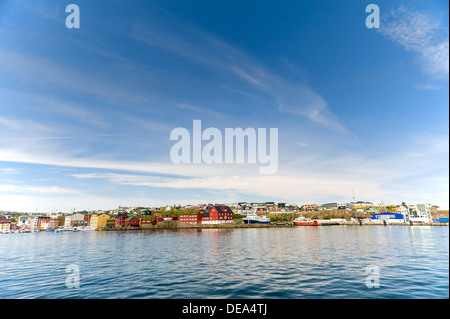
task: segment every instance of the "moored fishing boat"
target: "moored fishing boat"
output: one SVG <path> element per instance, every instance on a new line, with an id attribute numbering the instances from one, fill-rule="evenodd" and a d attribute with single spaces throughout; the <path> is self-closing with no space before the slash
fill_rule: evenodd
<path id="1" fill-rule="evenodd" d="M 315 220 L 307 219 L 303 217 L 299 217 L 293 221 L 293 225 L 296 226 L 317 226 L 320 224 Z"/>
<path id="2" fill-rule="evenodd" d="M 265 216 L 262 217 L 254 213 L 250 214 L 248 214 L 247 217 L 243 218 L 244 224 L 268 224 L 270 223 L 270 219 Z"/>

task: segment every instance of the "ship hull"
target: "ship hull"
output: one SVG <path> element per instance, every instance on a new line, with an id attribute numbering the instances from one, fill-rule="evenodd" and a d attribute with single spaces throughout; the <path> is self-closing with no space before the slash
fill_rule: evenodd
<path id="1" fill-rule="evenodd" d="M 244 218 L 244 224 L 269 224 L 270 222 L 271 221 L 267 221 L 253 220 L 245 220 Z"/>
<path id="2" fill-rule="evenodd" d="M 294 226 L 317 226 L 319 225 L 317 221 L 295 221 L 293 222 Z"/>

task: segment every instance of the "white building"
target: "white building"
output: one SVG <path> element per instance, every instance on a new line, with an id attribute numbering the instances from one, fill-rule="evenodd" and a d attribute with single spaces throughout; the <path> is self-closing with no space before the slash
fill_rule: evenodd
<path id="1" fill-rule="evenodd" d="M 19 216 L 17 219 L 17 226 L 20 227 L 29 227 L 30 219 L 30 217 L 26 215 L 22 215 L 24 216 Z"/>
<path id="2" fill-rule="evenodd" d="M 72 214 L 69 214 L 65 215 L 65 220 L 64 227 L 68 228 L 71 227 L 71 222 Z"/>
<path id="3" fill-rule="evenodd" d="M 84 218 L 85 215 L 78 213 L 76 213 L 71 216 L 71 221 L 70 219 L 71 226 L 86 226 L 88 225 L 88 221 Z"/>
<path id="4" fill-rule="evenodd" d="M 402 210 L 406 212 L 405 217 L 405 221 L 407 222 L 418 223 L 428 223 L 432 221 L 430 211 L 429 205 L 426 203 L 403 203 L 402 206 L 403 206 Z"/>

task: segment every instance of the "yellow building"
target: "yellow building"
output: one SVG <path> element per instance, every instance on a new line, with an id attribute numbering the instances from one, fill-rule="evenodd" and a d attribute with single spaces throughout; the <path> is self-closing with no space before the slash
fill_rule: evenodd
<path id="1" fill-rule="evenodd" d="M 90 226 L 93 228 L 97 229 L 101 229 L 106 227 L 106 223 L 109 218 L 109 215 L 107 214 L 101 214 L 99 215 L 97 214 L 92 215 L 92 216 L 90 220 Z"/>
<path id="2" fill-rule="evenodd" d="M 98 216 L 100 215 L 94 214 L 93 214 L 90 219 L 89 222 L 89 226 L 92 228 L 97 229 L 98 227 Z"/>
<path id="3" fill-rule="evenodd" d="M 50 224 L 50 219 L 43 219 L 41 222 L 40 226 L 40 230 L 47 230 L 49 228 Z"/>
<path id="4" fill-rule="evenodd" d="M 10 220 L 4 219 L 0 219 L 0 232 L 9 232 L 11 227 L 11 223 Z"/>
<path id="5" fill-rule="evenodd" d="M 306 211 L 318 211 L 318 205 L 316 204 L 306 204 L 304 205 L 303 206 L 303 210 Z"/>

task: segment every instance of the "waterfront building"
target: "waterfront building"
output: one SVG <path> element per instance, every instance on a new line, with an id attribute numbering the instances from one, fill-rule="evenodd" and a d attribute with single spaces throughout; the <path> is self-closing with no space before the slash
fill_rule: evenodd
<path id="1" fill-rule="evenodd" d="M 405 216 L 402 214 L 398 212 L 390 212 L 392 213 L 386 212 L 383 212 L 371 215 L 372 222 L 382 222 L 391 223 L 389 222 L 401 223 L 405 222 Z"/>
<path id="2" fill-rule="evenodd" d="M 209 206 L 203 210 L 196 214 L 184 214 L 178 216 L 178 221 L 183 223 L 200 224 L 212 224 L 231 223 L 233 220 L 233 212 L 229 206 L 222 206 L 216 205 L 214 206 Z"/>
<path id="3" fill-rule="evenodd" d="M 233 212 L 229 206 L 212 206 L 207 208 L 201 218 L 201 223 L 204 224 L 210 224 L 231 223 L 233 220 Z"/>
<path id="4" fill-rule="evenodd" d="M 204 209 L 196 214 L 187 214 L 179 215 L 178 217 L 178 221 L 183 223 L 200 224 L 202 221 L 202 217 L 205 213 Z"/>
<path id="5" fill-rule="evenodd" d="M 39 220 L 37 216 L 32 216 L 29 221 L 29 227 L 31 230 L 38 229 L 39 225 L 38 226 Z"/>
<path id="6" fill-rule="evenodd" d="M 39 229 L 42 230 L 46 230 L 50 228 L 50 217 L 42 217 L 38 218 L 40 219 L 40 224 Z"/>
<path id="7" fill-rule="evenodd" d="M 129 215 L 123 222 L 123 226 L 139 227 L 140 222 L 139 220 L 139 216 L 135 215 Z"/>
<path id="8" fill-rule="evenodd" d="M 110 217 L 108 214 L 101 213 L 99 214 L 93 214 L 90 219 L 89 224 L 90 227 L 94 229 L 101 229 L 106 228 L 107 224 L 107 222 Z"/>
<path id="9" fill-rule="evenodd" d="M 441 223 L 449 223 L 449 217 L 439 217 L 438 222 Z"/>
<path id="10" fill-rule="evenodd" d="M 97 214 L 93 214 L 90 219 L 89 222 L 89 226 L 94 229 L 97 229 L 98 227 L 98 219 L 99 215 Z"/>
<path id="11" fill-rule="evenodd" d="M 51 229 L 55 229 L 64 226 L 65 222 L 64 218 L 62 217 L 58 217 L 60 218 L 50 218 L 50 223 L 49 228 Z"/>
<path id="12" fill-rule="evenodd" d="M 64 223 L 64 227 L 66 228 L 70 228 L 71 226 L 71 219 L 73 214 L 66 214 L 64 220 L 65 220 Z"/>
<path id="13" fill-rule="evenodd" d="M 88 225 L 90 224 L 90 220 L 93 214 L 91 213 L 87 213 L 83 214 L 84 216 L 84 221 L 86 221 Z"/>
<path id="14" fill-rule="evenodd" d="M 70 225 L 71 226 L 73 227 L 88 226 L 88 220 L 85 219 L 85 215 L 80 213 L 76 213 L 71 216 Z"/>
<path id="15" fill-rule="evenodd" d="M 407 222 L 418 223 L 428 223 L 432 221 L 430 211 L 429 204 L 425 203 L 403 203 L 402 202 L 403 210 L 406 210 L 405 219 Z"/>
<path id="16" fill-rule="evenodd" d="M 110 229 L 115 227 L 116 218 L 111 216 L 110 216 L 106 222 L 106 227 L 104 228 Z"/>
<path id="17" fill-rule="evenodd" d="M 115 227 L 120 227 L 124 225 L 125 219 L 126 219 L 130 216 L 126 213 L 119 213 L 115 218 Z"/>
<path id="18" fill-rule="evenodd" d="M 0 232 L 9 232 L 11 228 L 11 221 L 10 219 L 2 218 L 0 220 Z"/>
<path id="19" fill-rule="evenodd" d="M 26 215 L 21 215 L 23 216 L 18 216 L 17 221 L 17 226 L 20 227 L 29 227 L 30 219 L 30 217 Z"/>
<path id="20" fill-rule="evenodd" d="M 158 223 L 162 222 L 168 219 L 163 219 L 162 217 L 158 216 L 152 216 L 151 214 L 149 215 L 141 215 L 140 218 L 140 225 L 144 227 L 146 226 L 155 225 Z M 177 217 L 171 217 L 173 218 L 168 220 L 176 220 L 179 218 Z"/>
<path id="21" fill-rule="evenodd" d="M 95 228 L 101 229 L 106 228 L 107 222 L 110 217 L 108 214 L 101 213 L 103 214 L 98 215 L 98 220 L 97 227 Z"/>
<path id="22" fill-rule="evenodd" d="M 34 216 L 30 218 L 29 228 L 33 230 L 44 230 L 48 228 L 49 227 L 50 219 L 49 217 L 41 216 Z"/>

